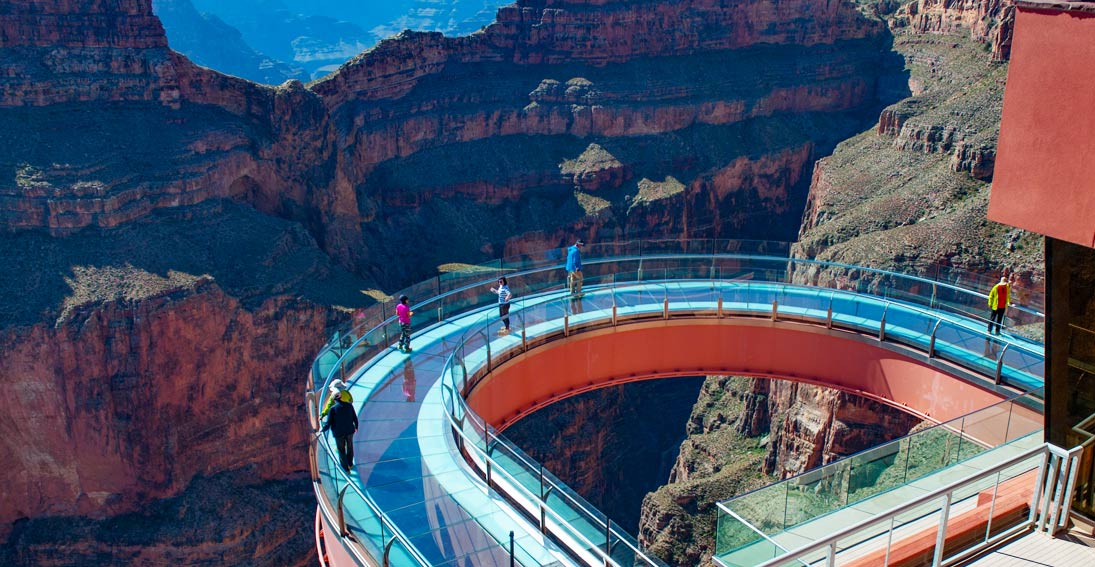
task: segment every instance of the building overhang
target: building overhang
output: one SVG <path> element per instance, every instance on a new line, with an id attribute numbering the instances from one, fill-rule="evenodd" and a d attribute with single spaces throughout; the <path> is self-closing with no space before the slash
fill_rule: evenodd
<path id="1" fill-rule="evenodd" d="M 1095 247 L 1095 85 L 1095 2 L 1061 2 L 1022 0 L 1016 3 L 1015 25 L 988 216 L 991 220 L 1089 247 Z"/>

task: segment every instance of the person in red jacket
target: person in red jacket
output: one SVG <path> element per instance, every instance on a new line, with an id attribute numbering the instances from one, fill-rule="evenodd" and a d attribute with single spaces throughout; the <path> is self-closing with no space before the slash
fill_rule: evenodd
<path id="1" fill-rule="evenodd" d="M 988 306 L 990 310 L 990 318 L 987 331 L 991 334 L 999 334 L 1002 327 L 1006 309 L 1010 304 L 1011 297 L 1010 286 L 1006 277 L 1002 277 L 999 282 L 991 290 L 988 297 Z"/>

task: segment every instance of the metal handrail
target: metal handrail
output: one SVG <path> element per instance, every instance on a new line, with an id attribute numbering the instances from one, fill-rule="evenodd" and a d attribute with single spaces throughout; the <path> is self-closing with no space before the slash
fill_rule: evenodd
<path id="1" fill-rule="evenodd" d="M 336 520 L 336 525 L 340 526 L 340 530 L 345 530 L 345 523 L 342 517 L 343 515 L 342 500 L 347 488 L 351 489 L 361 499 L 380 522 L 383 528 L 390 530 L 394 538 L 398 539 L 420 567 L 430 567 L 430 563 L 424 558 L 418 550 L 402 532 L 380 509 L 370 497 L 360 490 L 356 482 L 352 481 L 346 473 L 335 467 L 330 471 L 338 475 L 347 483 L 339 495 L 339 518 L 328 518 L 328 520 Z M 317 433 L 315 437 L 318 444 L 322 439 L 322 444 L 329 456 L 337 454 L 330 446 L 329 442 L 322 433 Z M 317 478 L 314 482 L 321 483 L 322 481 Z"/>
<path id="2" fill-rule="evenodd" d="M 583 261 L 585 265 L 594 265 L 619 262 L 685 258 L 710 259 L 719 258 L 736 260 L 747 259 L 781 261 L 787 262 L 797 267 L 801 265 L 857 270 L 885 277 L 893 277 L 933 286 L 932 305 L 939 286 L 958 292 L 981 298 L 987 298 L 987 294 L 944 282 L 940 282 L 915 275 L 880 269 L 826 261 L 758 254 L 724 253 L 699 254 L 693 253 L 659 253 L 651 255 L 628 255 L 590 258 Z M 492 281 L 492 279 L 484 279 L 443 292 L 424 301 L 414 304 L 412 308 L 419 307 L 430 302 L 464 292 Z M 551 270 L 563 269 L 562 263 L 552 262 L 522 270 L 514 270 L 508 273 L 512 277 L 521 276 Z M 394 322 L 395 314 L 387 315 L 386 304 L 381 304 L 382 318 L 372 328 L 359 334 L 365 336 Z M 338 341 L 347 332 L 355 332 L 365 324 L 356 326 L 346 325 L 334 334 Z M 482 273 L 505 271 L 503 266 L 486 265 L 472 271 Z M 1012 307 L 1038 317 L 1044 317 L 1044 313 L 1019 305 Z M 321 350 L 321 354 L 331 349 L 336 339 L 332 339 Z M 418 284 L 395 293 L 390 297 L 397 297 L 404 292 L 413 290 Z M 965 313 L 971 317 L 984 321 L 984 316 L 972 313 Z"/>
<path id="3" fill-rule="evenodd" d="M 561 525 L 570 526 L 569 522 L 550 507 L 542 497 L 530 491 L 495 459 L 482 449 L 458 426 L 457 421 L 450 413 L 446 412 L 453 432 L 466 442 L 461 445 L 466 449 L 470 446 L 484 462 L 484 467 L 495 474 L 501 474 L 526 497 L 536 502 L 540 506 L 541 515 L 548 514 Z M 571 535 L 579 538 L 588 546 L 585 550 L 596 550 L 596 554 L 604 560 L 606 565 L 618 565 L 614 559 L 582 534 L 579 530 L 571 529 Z M 632 545 L 616 531 L 612 530 L 609 525 L 608 530 L 617 536 L 630 549 L 652 567 L 660 567 L 660 564 L 652 559 L 640 549 Z M 492 481 L 489 476 L 484 480 L 490 485 Z M 541 524 L 540 529 L 546 529 Z M 593 520 L 600 520 L 594 516 Z"/>
<path id="4" fill-rule="evenodd" d="M 1052 510 L 1047 510 L 1047 506 L 1041 506 L 1041 516 L 1036 523 L 1034 516 L 1039 508 L 1037 504 L 1045 495 L 1047 499 L 1052 495 L 1043 494 L 1045 470 L 1051 457 L 1063 454 L 1070 463 L 1077 458 L 1079 448 L 1066 452 L 1047 443 L 1026 451 L 990 468 L 951 483 L 878 514 L 873 515 L 823 538 L 790 551 L 787 555 L 798 557 L 823 550 L 828 549 L 830 560 L 828 565 L 834 565 L 833 556 L 837 542 L 865 529 L 925 505 L 945 495 L 948 502 L 956 490 L 1000 472 L 1039 455 L 1043 457 L 1039 470 L 1038 483 L 1035 489 L 1029 517 L 1023 528 L 1029 525 L 1042 525 L 1048 513 L 1056 520 L 1057 506 Z M 758 567 L 773 567 L 786 564 L 788 557 L 784 555 L 761 563 Z M 1064 490 L 1061 494 L 1054 496 L 1056 504 L 1068 508 L 1069 499 L 1060 500 L 1066 495 Z M 995 542 L 1010 536 L 1018 528 L 1007 531 L 988 541 Z M 936 558 L 932 565 L 939 565 L 939 554 L 943 547 L 937 543 Z M 944 534 L 947 518 L 945 514 L 939 532 L 941 538 Z M 1074 477 L 1075 468 L 1069 466 Z"/>

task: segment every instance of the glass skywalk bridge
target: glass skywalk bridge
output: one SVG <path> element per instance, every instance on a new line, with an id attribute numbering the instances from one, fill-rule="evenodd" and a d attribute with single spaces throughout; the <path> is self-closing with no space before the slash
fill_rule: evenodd
<path id="1" fill-rule="evenodd" d="M 384 303 L 355 318 L 356 327 L 336 333 L 315 360 L 309 382 L 308 407 L 313 426 L 318 430 L 318 414 L 333 379 L 349 383 L 362 424 L 355 439 L 356 467 L 347 475 L 338 465 L 332 439 L 317 434 L 310 449 L 318 502 L 317 543 L 330 564 L 473 565 L 660 565 L 625 532 L 506 440 L 495 428 L 503 424 L 479 416 L 464 399 L 488 386 L 493 371 L 562 339 L 649 322 L 756 322 L 775 327 L 806 327 L 912 353 L 945 372 L 958 374 L 1002 398 L 1041 387 L 1043 359 L 1040 343 L 1009 332 L 997 338 L 985 335 L 985 292 L 962 287 L 982 280 L 960 272 L 945 276 L 963 285 L 838 264 L 788 259 L 779 245 L 730 241 L 617 243 L 585 250 L 586 295 L 577 302 L 566 296 L 560 251 L 520 257 L 445 275 L 402 291 L 413 299 L 414 354 L 406 355 L 391 347 L 399 334 L 392 303 Z M 499 275 L 506 275 L 515 294 L 511 334 L 500 336 L 495 295 L 488 291 Z M 1011 324 L 1037 337 L 1041 318 L 1038 307 L 1017 310 Z M 970 443 L 953 458 L 974 452 Z M 720 524 L 720 545 L 728 531 Z"/>

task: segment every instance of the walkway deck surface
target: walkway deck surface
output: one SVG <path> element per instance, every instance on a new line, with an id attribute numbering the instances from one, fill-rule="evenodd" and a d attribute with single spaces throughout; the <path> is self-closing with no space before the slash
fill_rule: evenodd
<path id="1" fill-rule="evenodd" d="M 963 563 L 963 567 L 1090 567 L 1095 566 L 1095 549 L 1067 536 L 1050 537 L 1039 533 L 1029 533 L 971 561 Z"/>

